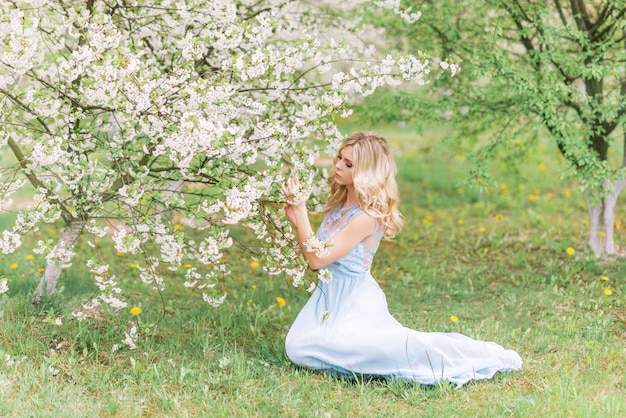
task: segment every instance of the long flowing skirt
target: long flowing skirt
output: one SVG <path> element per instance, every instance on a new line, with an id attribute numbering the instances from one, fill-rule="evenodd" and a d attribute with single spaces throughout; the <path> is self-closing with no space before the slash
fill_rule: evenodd
<path id="1" fill-rule="evenodd" d="M 356 277 L 335 277 L 328 283 L 321 282 L 293 323 L 286 338 L 286 351 L 289 358 L 297 365 L 348 377 L 360 375 L 370 375 L 407 380 L 429 385 L 445 380 L 458 385 L 474 380 L 490 378 L 498 371 L 520 370 L 523 362 L 518 354 L 495 343 L 476 340 L 457 333 L 423 332 L 410 329 L 401 324 L 389 313 L 386 297 L 368 270 Z"/>

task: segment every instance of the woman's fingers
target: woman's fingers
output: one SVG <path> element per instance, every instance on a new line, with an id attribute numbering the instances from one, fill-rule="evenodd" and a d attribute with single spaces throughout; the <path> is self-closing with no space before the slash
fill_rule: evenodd
<path id="1" fill-rule="evenodd" d="M 281 185 L 281 190 L 284 195 L 288 199 L 292 198 L 294 194 L 293 191 L 294 189 L 298 189 L 298 191 L 300 187 L 300 183 L 297 174 L 294 174 L 294 175 L 288 178 L 285 184 Z"/>
<path id="2" fill-rule="evenodd" d="M 292 186 L 288 183 L 290 183 L 288 179 L 287 184 L 288 185 L 281 185 L 281 190 L 286 199 L 290 199 L 293 197 Z"/>

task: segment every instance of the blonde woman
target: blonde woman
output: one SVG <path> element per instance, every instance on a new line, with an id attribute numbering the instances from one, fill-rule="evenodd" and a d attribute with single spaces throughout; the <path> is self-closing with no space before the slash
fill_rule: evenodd
<path id="1" fill-rule="evenodd" d="M 399 197 L 395 179 L 396 167 L 390 148 L 384 138 L 371 132 L 359 132 L 345 139 L 335 159 L 335 170 L 329 179 L 330 191 L 326 212 L 319 230 L 314 234 L 303 199 L 297 199 L 300 189 L 298 178 L 294 176 L 281 188 L 287 199 L 286 215 L 294 227 L 302 252 L 312 270 L 321 270 L 320 279 L 314 292 L 291 326 L 286 338 L 286 353 L 295 364 L 345 377 L 374 376 L 407 380 L 429 385 L 446 380 L 459 386 L 470 380 L 490 378 L 498 371 L 521 369 L 522 361 L 518 354 L 492 342 L 478 341 L 457 333 L 421 332 L 404 327 L 389 313 L 385 296 L 369 270 L 381 239 L 392 239 L 402 228 L 402 218 L 398 208 Z"/>

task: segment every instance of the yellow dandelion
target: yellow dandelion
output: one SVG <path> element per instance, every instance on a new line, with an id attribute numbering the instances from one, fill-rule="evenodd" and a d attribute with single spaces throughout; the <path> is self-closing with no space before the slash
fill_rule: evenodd
<path id="1" fill-rule="evenodd" d="M 40 267 L 39 266 L 38 271 L 39 273 L 43 273 L 45 270 L 44 268 Z"/>
<path id="2" fill-rule="evenodd" d="M 54 233 L 55 231 L 54 229 L 48 228 L 46 232 L 50 234 Z"/>
<path id="3" fill-rule="evenodd" d="M 500 185 L 500 189 L 504 190 L 507 189 L 507 184 L 503 183 L 501 184 Z"/>
<path id="4" fill-rule="evenodd" d="M 411 151 L 407 151 L 405 154 L 405 156 L 410 158 L 411 157 L 413 156 L 413 152 Z"/>
<path id="5" fill-rule="evenodd" d="M 69 211 L 68 212 L 72 214 L 76 212 L 76 210 L 72 208 L 71 208 L 67 210 Z"/>
<path id="6" fill-rule="evenodd" d="M 134 306 L 134 307 L 130 309 L 131 316 L 132 315 L 137 316 L 141 314 L 142 313 L 142 309 L 140 307 Z"/>
<path id="7" fill-rule="evenodd" d="M 539 200 L 540 197 L 536 195 L 532 194 L 528 196 L 528 198 L 530 201 L 534 201 Z"/>
<path id="8" fill-rule="evenodd" d="M 517 139 L 513 140 L 513 143 L 517 145 L 521 145 L 522 144 L 522 140 L 520 139 Z"/>
<path id="9" fill-rule="evenodd" d="M 540 163 L 539 168 L 541 171 L 545 171 L 546 169 L 546 168 L 545 164 L 541 164 Z"/>
<path id="10" fill-rule="evenodd" d="M 451 316 L 450 317 L 450 321 L 454 323 L 456 323 L 458 321 L 458 317 L 457 317 L 453 315 Z"/>
<path id="11" fill-rule="evenodd" d="M 571 191 L 570 189 L 566 189 L 564 193 L 565 197 L 569 198 L 570 196 L 571 198 Z"/>
<path id="12" fill-rule="evenodd" d="M 253 269 L 259 268 L 260 267 L 260 263 L 257 261 L 254 261 L 250 262 L 250 267 Z"/>
<path id="13" fill-rule="evenodd" d="M 600 231 L 599 234 L 600 237 L 603 237 L 607 234 L 603 231 Z"/>
<path id="14" fill-rule="evenodd" d="M 605 281 L 609 281 L 609 277 L 607 276 L 603 276 L 602 275 L 601 280 Z"/>
<path id="15" fill-rule="evenodd" d="M 253 288 L 251 289 L 255 289 L 258 287 L 255 285 L 250 286 Z"/>
<path id="16" fill-rule="evenodd" d="M 131 265 L 130 263 L 130 268 L 134 268 L 132 269 L 138 268 L 138 264 L 134 263 L 132 263 Z"/>
<path id="17" fill-rule="evenodd" d="M 551 199 L 555 196 L 554 195 L 553 193 L 549 193 L 545 196 L 549 199 Z"/>
<path id="18" fill-rule="evenodd" d="M 495 220 L 503 220 L 504 218 L 505 217 L 501 214 L 496 214 L 494 217 Z"/>
<path id="19" fill-rule="evenodd" d="M 509 193 L 508 189 L 504 189 L 503 191 L 502 189 L 502 195 L 506 195 L 505 196 L 509 194 Z"/>
<path id="20" fill-rule="evenodd" d="M 13 263 L 9 265 L 9 269 L 14 270 L 18 268 L 18 263 Z"/>
<path id="21" fill-rule="evenodd" d="M 571 247 L 569 247 L 566 249 L 566 253 L 570 256 L 573 256 L 575 253 L 575 249 Z"/>
<path id="22" fill-rule="evenodd" d="M 482 233 L 484 233 L 486 230 L 486 228 L 482 226 L 480 227 L 479 227 L 478 231 Z"/>
<path id="23" fill-rule="evenodd" d="M 483 248 L 483 253 L 485 254 L 490 250 L 488 248 Z"/>
<path id="24" fill-rule="evenodd" d="M 582 220 L 582 224 L 586 226 L 589 226 L 589 221 L 585 220 Z"/>
<path id="25" fill-rule="evenodd" d="M 118 251 L 117 253 L 116 251 L 116 255 L 119 257 L 123 256 L 123 253 Z"/>
<path id="26" fill-rule="evenodd" d="M 463 193 L 463 189 L 462 188 L 458 188 L 457 191 L 457 193 L 462 194 Z"/>
<path id="27" fill-rule="evenodd" d="M 621 223 L 619 220 L 617 220 L 614 222 L 614 226 L 618 228 L 620 227 Z"/>
<path id="28" fill-rule="evenodd" d="M 539 196 L 541 193 L 539 189 L 536 189 L 532 192 L 536 195 Z"/>
<path id="29" fill-rule="evenodd" d="M 252 303 L 253 301 L 254 300 L 250 299 L 249 298 L 248 303 Z"/>
<path id="30" fill-rule="evenodd" d="M 460 219 L 456 222 L 460 225 L 463 225 L 464 224 L 464 220 L 462 219 Z"/>
<path id="31" fill-rule="evenodd" d="M 183 268 L 187 269 L 191 269 L 192 267 L 192 265 L 188 263 L 185 263 L 183 266 Z"/>
<path id="32" fill-rule="evenodd" d="M 175 220 L 180 220 L 182 219 L 182 215 L 178 214 L 175 214 L 174 217 Z"/>
<path id="33" fill-rule="evenodd" d="M 175 224 L 174 227 L 175 230 L 181 230 L 183 229 L 183 225 L 179 224 Z"/>
<path id="34" fill-rule="evenodd" d="M 34 260 L 34 256 L 31 254 L 29 254 L 25 256 L 26 260 L 30 261 Z"/>
<path id="35" fill-rule="evenodd" d="M 611 296 L 613 293 L 611 289 L 609 288 L 605 288 L 604 290 L 604 294 L 608 296 Z"/>
<path id="36" fill-rule="evenodd" d="M 277 297 L 276 300 L 279 306 L 284 307 L 286 304 L 287 303 L 285 299 L 281 297 Z"/>

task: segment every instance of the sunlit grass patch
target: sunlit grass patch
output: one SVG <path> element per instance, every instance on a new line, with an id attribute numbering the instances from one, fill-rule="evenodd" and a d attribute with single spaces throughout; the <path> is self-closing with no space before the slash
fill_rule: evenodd
<path id="1" fill-rule="evenodd" d="M 93 249 L 79 240 L 77 260 L 61 277 L 60 292 L 39 307 L 29 302 L 44 262 L 25 247 L 13 254 L 0 256 L 0 277 L 8 278 L 9 292 L 0 296 L 0 416 L 20 415 L 155 416 L 510 416 L 617 416 L 626 409 L 623 377 L 626 373 L 623 348 L 626 341 L 626 263 L 620 259 L 596 260 L 586 248 L 586 210 L 575 184 L 555 181 L 561 163 L 548 144 L 544 159 L 523 163 L 515 173 L 495 162 L 495 183 L 480 190 L 464 182 L 470 162 L 439 140 L 446 130 L 438 127 L 417 137 L 409 128 L 384 127 L 380 130 L 390 139 L 397 156 L 405 228 L 394 242 L 383 242 L 371 270 L 386 293 L 390 311 L 405 325 L 423 331 L 457 332 L 496 342 L 519 351 L 525 364 L 521 372 L 497 374 L 493 380 L 469 384 L 460 389 L 444 383 L 433 388 L 398 381 L 360 380 L 348 382 L 292 366 L 283 349 L 287 329 L 309 296 L 304 288 L 294 288 L 286 277 L 265 275 L 262 259 L 230 249 L 225 256 L 231 273 L 220 278 L 217 285 L 228 297 L 219 309 L 206 304 L 199 293 L 182 286 L 187 269 L 203 267 L 186 259 L 179 272 L 168 272 L 163 302 L 157 292 L 147 292 L 138 275 L 142 257 L 118 252 L 105 242 Z M 96 251 L 110 261 L 128 302 L 128 308 L 79 322 L 71 312 L 95 293 L 93 278 L 81 262 Z M 115 352 L 111 349 L 122 340 L 130 325 L 136 325 L 141 336 L 134 351 L 123 345 Z M 59 235 L 61 223 L 43 227 L 38 236 Z M 616 225 L 618 243 L 623 243 L 624 223 Z M 5 355 L 21 360 L 19 366 L 8 366 Z M 10 213 L 0 216 L 1 226 L 11 225 Z M 237 238 L 251 239 L 244 230 Z"/>

